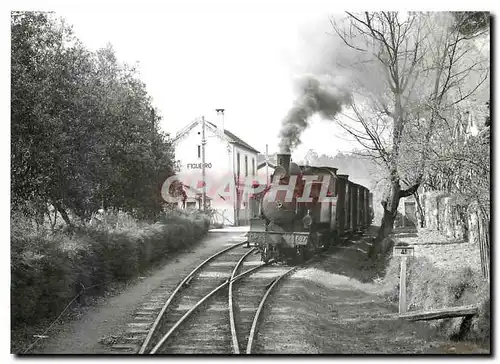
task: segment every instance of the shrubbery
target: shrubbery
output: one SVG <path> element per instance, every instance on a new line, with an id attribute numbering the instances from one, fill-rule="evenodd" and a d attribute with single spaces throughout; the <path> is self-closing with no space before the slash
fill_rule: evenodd
<path id="1" fill-rule="evenodd" d="M 111 214 L 105 216 L 105 222 L 99 226 L 84 225 L 76 227 L 72 232 L 52 232 L 48 230 L 36 230 L 21 219 L 13 219 L 11 228 L 12 296 L 12 329 L 23 325 L 33 325 L 41 319 L 57 316 L 72 298 L 85 288 L 94 287 L 85 291 L 92 295 L 101 292 L 113 281 L 124 280 L 133 277 L 156 261 L 181 248 L 191 245 L 204 236 L 208 229 L 209 221 L 199 212 L 188 213 L 179 211 L 165 213 L 156 224 L 137 223 L 126 214 Z"/>
<path id="2" fill-rule="evenodd" d="M 460 333 L 462 318 L 447 319 L 432 321 L 431 324 L 436 326 L 440 331 L 450 338 L 471 339 L 482 342 L 488 342 L 490 337 L 489 312 L 490 297 L 487 283 L 482 277 L 480 271 L 473 270 L 469 267 L 464 267 L 453 272 L 437 268 L 427 257 L 416 256 L 408 261 L 407 280 L 407 295 L 408 311 L 440 309 L 440 308 L 476 304 L 480 305 L 479 315 L 474 318 L 469 331 L 465 333 Z M 392 285 L 388 299 L 394 303 L 398 303 L 400 263 L 400 258 L 394 258 L 390 261 L 384 281 L 386 285 Z"/>

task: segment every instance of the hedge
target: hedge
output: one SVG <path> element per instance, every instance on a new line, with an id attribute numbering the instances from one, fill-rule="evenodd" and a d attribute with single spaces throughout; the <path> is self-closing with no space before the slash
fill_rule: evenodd
<path id="1" fill-rule="evenodd" d="M 80 226 L 70 233 L 66 232 L 32 231 L 26 228 L 26 224 L 12 223 L 11 230 L 11 304 L 12 329 L 33 325 L 44 319 L 55 317 L 62 311 L 69 301 L 83 289 L 95 286 L 90 292 L 95 295 L 103 291 L 114 281 L 123 281 L 138 275 L 142 271 L 167 255 L 199 241 L 208 231 L 208 221 L 201 216 L 190 216 L 184 213 L 170 213 L 154 224 L 130 224 L 126 227 L 94 226 Z"/>

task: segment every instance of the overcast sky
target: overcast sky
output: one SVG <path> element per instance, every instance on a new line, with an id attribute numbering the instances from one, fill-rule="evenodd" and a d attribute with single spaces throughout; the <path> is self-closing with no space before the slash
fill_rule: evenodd
<path id="1" fill-rule="evenodd" d="M 294 102 L 293 78 L 300 75 L 299 67 L 312 54 L 303 54 L 311 41 L 311 33 L 325 36 L 329 26 L 328 15 L 336 12 L 334 8 L 329 9 L 323 5 L 308 7 L 304 5 L 287 7 L 237 6 L 219 6 L 214 3 L 203 7 L 191 7 L 179 5 L 165 5 L 158 9 L 150 10 L 146 7 L 134 10 L 106 9 L 101 11 L 78 8 L 57 10 L 57 14 L 65 18 L 73 27 L 76 35 L 91 51 L 104 47 L 108 42 L 112 44 L 120 60 L 129 63 L 139 62 L 140 77 L 146 84 L 148 91 L 163 117 L 162 129 L 173 134 L 197 117 L 202 115 L 214 122 L 217 108 L 225 108 L 225 127 L 263 153 L 268 143 L 270 152 L 277 151 L 279 129 L 281 121 Z M 303 134 L 303 145 L 294 152 L 295 159 L 301 159 L 310 147 L 320 153 L 335 155 L 338 150 L 345 151 L 356 145 L 343 139 L 340 130 L 333 123 L 314 119 L 313 126 Z"/>

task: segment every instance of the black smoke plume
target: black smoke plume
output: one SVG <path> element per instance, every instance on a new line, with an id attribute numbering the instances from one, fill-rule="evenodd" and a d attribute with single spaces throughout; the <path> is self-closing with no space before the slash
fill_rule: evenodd
<path id="1" fill-rule="evenodd" d="M 312 116 L 317 113 L 322 117 L 331 121 L 341 110 L 343 105 L 348 104 L 352 96 L 346 89 L 336 86 L 327 86 L 323 85 L 313 76 L 305 76 L 300 79 L 297 84 L 299 91 L 299 95 L 291 109 L 283 120 L 280 135 L 280 153 L 288 153 L 301 143 L 300 137 L 304 130 L 309 126 L 308 119 Z"/>

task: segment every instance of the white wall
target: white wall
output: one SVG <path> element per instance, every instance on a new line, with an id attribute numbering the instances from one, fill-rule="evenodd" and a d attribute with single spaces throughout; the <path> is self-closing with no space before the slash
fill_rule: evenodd
<path id="1" fill-rule="evenodd" d="M 246 183 L 247 187 L 251 186 L 251 181 L 256 180 L 257 178 L 257 153 L 252 152 L 238 146 L 234 144 L 234 172 L 237 173 L 237 168 L 238 152 L 240 156 L 240 178 Z M 245 220 L 250 217 L 251 213 L 249 206 L 249 198 L 248 193 L 244 193 L 241 201 L 240 210 L 240 220 Z M 248 168 L 246 172 L 245 165 L 245 157 L 247 157 Z M 254 171 L 252 168 L 252 158 L 254 165 Z"/>
<path id="2" fill-rule="evenodd" d="M 231 145 L 222 139 L 207 126 L 205 130 L 206 140 L 205 151 L 206 175 L 217 176 L 223 173 L 231 173 L 228 147 L 232 149 Z M 182 173 L 197 173 L 201 175 L 201 169 L 190 164 L 200 164 L 202 160 L 201 156 L 202 136 L 201 124 L 194 128 L 185 136 L 180 139 L 176 144 L 175 156 L 176 160 L 180 160 L 180 168 Z M 200 154 L 198 157 L 198 146 L 200 146 Z"/>
<path id="3" fill-rule="evenodd" d="M 211 197 L 211 207 L 215 209 L 228 220 L 234 223 L 234 210 L 235 194 L 230 194 L 229 190 L 222 194 L 226 199 L 221 198 L 218 192 L 226 187 L 230 181 L 233 182 L 237 164 L 236 157 L 238 152 L 240 155 L 240 177 L 245 179 L 245 155 L 248 159 L 248 175 L 252 177 L 252 158 L 254 159 L 255 169 L 255 174 L 257 174 L 257 153 L 253 153 L 247 150 L 222 139 L 218 133 L 206 124 L 205 133 L 206 138 L 205 153 L 205 160 L 206 166 L 205 170 L 207 183 L 207 195 Z M 179 162 L 180 171 L 179 176 L 185 181 L 193 181 L 189 184 L 195 188 L 198 181 L 202 181 L 201 156 L 201 152 L 198 158 L 198 144 L 201 149 L 202 131 L 201 122 L 175 143 L 175 157 Z M 243 201 L 248 205 L 248 196 L 245 196 Z M 241 208 L 245 210 L 245 205 Z M 226 219 L 225 224 L 229 223 Z"/>

